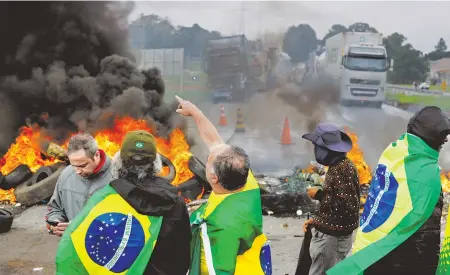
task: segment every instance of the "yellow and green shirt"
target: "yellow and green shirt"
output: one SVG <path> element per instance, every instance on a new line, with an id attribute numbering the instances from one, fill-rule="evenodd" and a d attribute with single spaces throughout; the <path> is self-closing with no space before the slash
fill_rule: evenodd
<path id="1" fill-rule="evenodd" d="M 216 274 L 255 275 L 271 274 L 266 271 L 270 268 L 270 252 L 266 244 L 267 238 L 262 231 L 262 212 L 259 185 L 250 170 L 245 188 L 235 193 L 227 194 L 211 194 L 206 204 L 201 207 L 191 215 L 191 220 L 193 235 L 191 247 L 192 252 L 191 261 L 190 275 L 212 275 Z"/>

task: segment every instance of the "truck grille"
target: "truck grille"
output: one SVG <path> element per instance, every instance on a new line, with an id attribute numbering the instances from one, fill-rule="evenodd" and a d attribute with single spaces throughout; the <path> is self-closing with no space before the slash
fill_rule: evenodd
<path id="1" fill-rule="evenodd" d="M 367 85 L 380 85 L 380 80 L 370 80 L 364 79 L 350 78 L 349 82 L 352 84 Z"/>
<path id="2" fill-rule="evenodd" d="M 378 91 L 378 89 L 374 89 L 360 88 L 350 88 L 350 91 L 352 95 L 357 96 L 366 96 L 372 97 L 377 95 Z"/>

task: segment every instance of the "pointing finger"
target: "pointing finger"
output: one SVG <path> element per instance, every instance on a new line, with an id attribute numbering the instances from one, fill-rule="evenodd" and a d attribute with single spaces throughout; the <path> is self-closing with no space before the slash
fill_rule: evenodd
<path id="1" fill-rule="evenodd" d="M 175 94 L 175 98 L 181 103 L 185 101 L 180 97 L 176 95 Z"/>

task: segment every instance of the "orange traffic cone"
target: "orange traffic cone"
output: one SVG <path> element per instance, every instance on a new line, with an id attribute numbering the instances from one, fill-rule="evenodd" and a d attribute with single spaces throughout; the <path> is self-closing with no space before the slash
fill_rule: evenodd
<path id="1" fill-rule="evenodd" d="M 221 105 L 220 113 L 220 117 L 219 124 L 221 126 L 226 126 L 227 124 L 227 119 L 225 114 L 224 107 L 225 106 Z"/>
<path id="2" fill-rule="evenodd" d="M 290 130 L 289 121 L 287 117 L 285 117 L 284 122 L 283 131 L 282 129 L 281 144 L 283 145 L 287 145 L 292 144 L 292 142 Z"/>

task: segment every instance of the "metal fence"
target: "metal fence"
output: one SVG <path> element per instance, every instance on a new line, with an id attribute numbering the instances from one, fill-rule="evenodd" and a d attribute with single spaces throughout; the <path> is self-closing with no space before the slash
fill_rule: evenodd
<path id="1" fill-rule="evenodd" d="M 416 89 L 411 87 L 411 88 L 403 86 L 387 84 L 386 86 L 386 90 L 391 93 L 395 93 L 411 95 L 425 95 L 446 96 L 450 96 L 450 93 L 446 93 L 441 90 L 428 90 L 424 89 L 422 90 L 418 88 Z"/>
<path id="2" fill-rule="evenodd" d="M 156 67 L 160 70 L 162 75 L 168 84 L 174 86 L 179 86 L 180 92 L 182 92 L 183 86 L 184 58 L 184 48 L 173 48 L 171 49 L 135 49 L 133 50 L 135 57 L 137 66 L 140 70 L 152 68 Z"/>

